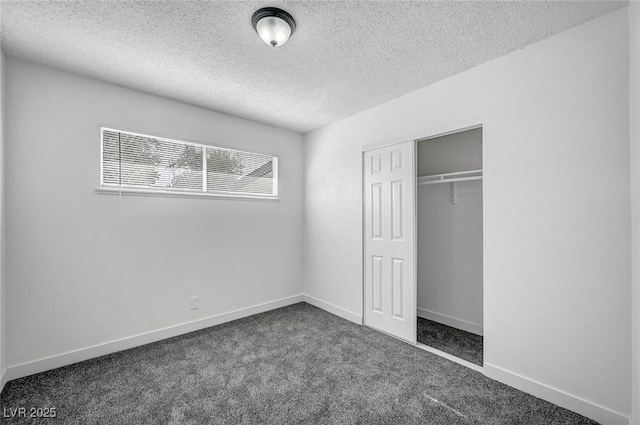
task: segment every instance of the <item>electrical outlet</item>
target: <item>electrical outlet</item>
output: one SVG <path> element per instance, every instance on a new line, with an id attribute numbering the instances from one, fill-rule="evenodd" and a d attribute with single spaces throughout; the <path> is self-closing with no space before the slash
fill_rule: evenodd
<path id="1" fill-rule="evenodd" d="M 199 296 L 192 296 L 190 299 L 190 309 L 198 309 L 199 307 Z"/>

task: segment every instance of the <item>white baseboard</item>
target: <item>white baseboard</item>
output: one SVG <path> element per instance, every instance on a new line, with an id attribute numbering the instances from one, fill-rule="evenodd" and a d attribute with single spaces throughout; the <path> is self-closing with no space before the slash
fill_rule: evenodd
<path id="1" fill-rule="evenodd" d="M 452 327 L 482 336 L 483 334 L 483 326 L 481 325 L 466 321 L 418 307 L 417 312 L 418 317 L 430 320 Z"/>
<path id="2" fill-rule="evenodd" d="M 303 294 L 303 301 L 314 306 L 322 309 L 328 312 L 360 325 L 363 324 L 363 316 L 352 312 L 343 308 L 327 302 L 306 294 Z"/>
<path id="3" fill-rule="evenodd" d="M 306 294 L 301 294 L 256 305 L 161 329 L 116 340 L 9 367 L 0 374 L 0 393 L 8 381 L 97 357 L 128 349 L 202 329 L 293 304 L 303 301 L 357 324 L 362 324 L 363 316 Z M 483 369 L 485 376 L 590 418 L 604 425 L 629 425 L 630 421 L 629 417 L 556 389 L 493 365 L 485 363 Z M 420 314 L 427 311 L 419 308 L 419 317 L 425 317 Z M 432 320 L 430 316 L 425 318 Z"/>
<path id="4" fill-rule="evenodd" d="M 485 376 L 552 403 L 596 421 L 603 425 L 629 425 L 630 418 L 622 414 L 554 388 L 485 362 L 484 365 L 484 372 Z"/>
<path id="5" fill-rule="evenodd" d="M 303 301 L 303 294 L 292 296 L 204 318 L 197 320 L 144 333 L 76 350 L 45 358 L 8 367 L 2 377 L 2 384 L 8 381 L 90 359 L 173 337 L 224 323 L 260 313 L 283 307 Z"/>

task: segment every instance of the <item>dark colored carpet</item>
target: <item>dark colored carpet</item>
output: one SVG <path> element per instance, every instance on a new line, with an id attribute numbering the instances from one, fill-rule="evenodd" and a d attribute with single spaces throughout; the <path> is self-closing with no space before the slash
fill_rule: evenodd
<path id="1" fill-rule="evenodd" d="M 481 366 L 483 365 L 483 337 L 475 334 L 451 327 L 429 320 L 422 318 L 418 318 L 417 329 L 417 340 L 421 343 Z"/>
<path id="2" fill-rule="evenodd" d="M 51 421 L 3 418 L 3 423 L 66 424 L 423 424 L 453 425 L 458 424 L 596 424 L 586 418 L 491 380 L 467 368 L 365 327 L 354 324 L 306 304 L 302 303 L 185 335 L 9 382 L 0 397 L 2 408 L 31 407 L 56 407 L 57 417 Z"/>

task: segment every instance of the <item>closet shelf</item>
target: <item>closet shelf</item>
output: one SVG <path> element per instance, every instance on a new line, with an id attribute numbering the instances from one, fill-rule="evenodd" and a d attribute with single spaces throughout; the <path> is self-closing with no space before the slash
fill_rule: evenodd
<path id="1" fill-rule="evenodd" d="M 482 169 L 478 170 L 473 170 L 440 174 L 423 176 L 418 177 L 418 185 L 436 184 L 445 183 L 452 183 L 464 181 L 481 180 L 483 170 Z"/>

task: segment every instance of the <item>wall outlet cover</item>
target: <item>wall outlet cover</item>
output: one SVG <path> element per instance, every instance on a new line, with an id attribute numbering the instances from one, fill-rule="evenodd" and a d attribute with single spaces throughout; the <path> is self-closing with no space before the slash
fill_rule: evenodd
<path id="1" fill-rule="evenodd" d="M 192 296 L 190 299 L 190 309 L 195 309 L 199 308 L 199 296 Z"/>

